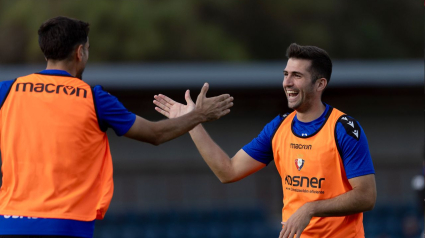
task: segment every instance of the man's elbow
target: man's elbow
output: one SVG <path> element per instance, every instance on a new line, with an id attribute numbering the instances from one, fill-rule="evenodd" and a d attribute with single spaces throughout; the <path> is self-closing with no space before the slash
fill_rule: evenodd
<path id="1" fill-rule="evenodd" d="M 157 136 L 154 136 L 147 142 L 155 146 L 159 146 L 161 144 L 165 142 L 160 135 L 155 135 Z"/>
<path id="2" fill-rule="evenodd" d="M 222 184 L 226 184 L 234 182 L 233 180 L 225 178 L 219 178 L 219 179 Z"/>
<path id="3" fill-rule="evenodd" d="M 371 195 L 366 198 L 368 199 L 365 199 L 364 204 L 364 211 L 368 211 L 373 210 L 374 206 L 375 208 L 376 198 L 376 193 L 375 195 Z"/>
<path id="4" fill-rule="evenodd" d="M 164 136 L 164 135 L 165 134 L 160 131 L 153 131 L 150 136 L 148 141 L 147 142 L 155 146 L 157 146 L 166 142 L 167 141 Z"/>
<path id="5" fill-rule="evenodd" d="M 374 209 L 373 208 L 375 207 L 376 200 L 376 197 L 374 198 L 369 200 L 371 201 L 368 202 L 368 206 L 366 208 L 367 210 L 365 211 L 369 211 Z"/>
<path id="6" fill-rule="evenodd" d="M 155 146 L 158 146 L 162 143 L 158 140 L 153 140 L 149 142 L 148 143 Z"/>
<path id="7" fill-rule="evenodd" d="M 241 180 L 236 178 L 237 177 L 226 175 L 228 176 L 217 176 L 221 183 L 223 184 L 227 184 L 235 182 L 239 180 Z"/>

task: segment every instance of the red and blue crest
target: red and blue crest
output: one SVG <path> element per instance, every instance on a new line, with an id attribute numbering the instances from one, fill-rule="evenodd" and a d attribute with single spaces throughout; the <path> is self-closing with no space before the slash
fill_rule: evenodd
<path id="1" fill-rule="evenodd" d="M 299 158 L 295 159 L 295 164 L 299 172 L 301 170 L 303 166 L 305 161 L 303 159 Z"/>

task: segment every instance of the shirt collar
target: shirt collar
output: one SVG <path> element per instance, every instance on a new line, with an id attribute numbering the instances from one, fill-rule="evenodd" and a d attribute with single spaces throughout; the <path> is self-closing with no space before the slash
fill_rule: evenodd
<path id="1" fill-rule="evenodd" d="M 41 73 L 39 74 L 54 75 L 72 76 L 71 77 L 73 76 L 67 72 L 68 71 L 53 69 L 47 69 L 45 70 L 44 70 L 38 73 Z"/>
<path id="2" fill-rule="evenodd" d="M 297 119 L 297 115 L 295 115 L 294 120 L 298 121 L 297 122 L 298 124 L 298 122 L 302 124 L 310 124 L 310 123 L 312 124 L 317 123 L 325 119 L 327 113 L 328 113 L 330 106 L 328 104 L 324 103 L 323 103 L 326 107 L 324 111 L 321 116 L 314 120 L 309 122 L 304 122 L 300 121 Z"/>

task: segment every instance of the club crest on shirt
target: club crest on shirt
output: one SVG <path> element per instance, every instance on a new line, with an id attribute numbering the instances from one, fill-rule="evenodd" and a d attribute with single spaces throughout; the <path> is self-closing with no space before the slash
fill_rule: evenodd
<path id="1" fill-rule="evenodd" d="M 305 160 L 301 159 L 302 158 L 299 158 L 295 159 L 295 164 L 299 172 L 301 170 L 304 164 Z"/>

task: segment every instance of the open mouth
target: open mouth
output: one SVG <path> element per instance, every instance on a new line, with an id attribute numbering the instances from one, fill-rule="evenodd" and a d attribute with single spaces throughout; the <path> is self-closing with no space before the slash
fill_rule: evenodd
<path id="1" fill-rule="evenodd" d="M 299 93 L 299 92 L 291 90 L 289 90 L 287 91 L 288 99 L 292 99 L 297 97 Z"/>

